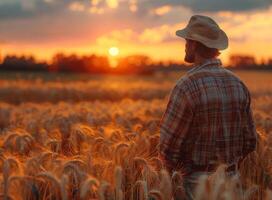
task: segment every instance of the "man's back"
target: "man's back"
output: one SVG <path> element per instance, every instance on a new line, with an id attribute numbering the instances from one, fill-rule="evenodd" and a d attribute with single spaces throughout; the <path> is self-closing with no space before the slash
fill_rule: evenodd
<path id="1" fill-rule="evenodd" d="M 179 170 L 182 166 L 186 173 L 185 173 L 183 185 L 185 189 L 186 199 L 194 199 L 194 192 L 198 178 L 202 175 L 209 175 L 221 162 L 229 165 L 226 170 L 230 174 L 236 174 L 240 159 L 243 159 L 249 153 L 255 150 L 256 144 L 256 132 L 250 107 L 250 95 L 248 90 L 241 80 L 229 71 L 223 68 L 219 59 L 217 59 L 221 51 L 228 48 L 229 40 L 227 35 L 213 19 L 207 16 L 199 15 L 194 15 L 190 19 L 186 27 L 176 31 L 176 35 L 185 39 L 185 52 L 184 61 L 192 63 L 196 66 L 177 82 L 177 84 L 172 91 L 167 107 L 161 122 L 160 145 L 160 155 L 168 171 Z"/>
<path id="2" fill-rule="evenodd" d="M 206 61 L 203 65 L 194 68 L 178 81 L 176 86 L 172 92 L 168 106 L 162 121 L 161 134 L 161 153 L 170 159 L 169 165 L 176 165 L 180 162 L 187 164 L 201 166 L 205 166 L 218 163 L 235 163 L 255 148 L 256 138 L 256 134 L 250 107 L 250 95 L 246 87 L 239 78 L 238 78 L 231 72 L 222 67 L 220 60 L 216 59 Z M 170 167 L 175 169 L 175 166 Z"/>

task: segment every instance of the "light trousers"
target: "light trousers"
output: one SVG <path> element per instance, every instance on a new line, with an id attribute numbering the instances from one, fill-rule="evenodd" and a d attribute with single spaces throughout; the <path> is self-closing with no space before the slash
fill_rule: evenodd
<path id="1" fill-rule="evenodd" d="M 197 187 L 199 182 L 199 178 L 202 176 L 209 176 L 213 174 L 213 172 L 194 172 L 191 174 L 183 177 L 184 179 L 183 185 L 185 192 L 185 197 L 177 197 L 179 196 L 174 197 L 174 200 L 195 200 L 195 191 Z M 238 177 L 240 176 L 239 172 L 231 171 L 233 172 L 226 172 L 226 176 L 229 177 L 238 176 Z"/>

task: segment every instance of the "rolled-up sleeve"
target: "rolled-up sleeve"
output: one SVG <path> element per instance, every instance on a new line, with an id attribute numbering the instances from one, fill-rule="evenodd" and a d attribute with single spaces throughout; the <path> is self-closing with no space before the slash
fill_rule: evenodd
<path id="1" fill-rule="evenodd" d="M 160 156 L 167 168 L 173 169 L 178 163 L 182 155 L 180 155 L 183 140 L 184 140 L 188 133 L 193 116 L 192 106 L 190 102 L 190 96 L 180 85 L 176 85 L 172 91 L 167 106 L 166 110 L 163 116 L 161 121 L 160 132 Z"/>

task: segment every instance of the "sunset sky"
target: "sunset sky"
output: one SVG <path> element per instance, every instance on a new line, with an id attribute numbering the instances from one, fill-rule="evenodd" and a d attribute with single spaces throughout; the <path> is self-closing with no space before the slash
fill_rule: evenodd
<path id="1" fill-rule="evenodd" d="M 101 55 L 108 55 L 109 48 L 118 47 L 120 57 L 132 54 L 146 54 L 156 60 L 164 60 L 171 59 L 182 62 L 184 55 L 184 40 L 175 36 L 175 31 L 184 27 L 192 15 L 197 14 L 208 15 L 215 19 L 230 38 L 230 45 L 228 50 L 222 52 L 222 59 L 226 62 L 229 55 L 238 53 L 257 56 L 258 60 L 272 58 L 272 0 L 266 0 L 77 0 L 0 0 L 0 49 L 2 56 L 9 54 L 25 55 L 34 55 L 39 59 L 50 59 L 52 55 L 59 52 L 83 54 L 95 53 Z"/>

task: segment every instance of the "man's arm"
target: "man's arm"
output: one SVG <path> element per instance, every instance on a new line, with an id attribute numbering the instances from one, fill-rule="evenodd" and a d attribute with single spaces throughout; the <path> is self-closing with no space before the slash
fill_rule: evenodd
<path id="1" fill-rule="evenodd" d="M 246 106 L 245 115 L 243 132 L 244 136 L 244 141 L 243 154 L 245 158 L 250 152 L 251 152 L 255 150 L 257 141 L 257 134 L 254 122 L 253 117 L 252 111 L 250 106 L 251 104 L 251 99 L 249 91 L 247 89 L 248 101 Z"/>
<path id="2" fill-rule="evenodd" d="M 182 89 L 181 86 L 176 85 L 172 92 L 165 112 L 161 121 L 160 138 L 160 155 L 169 171 L 172 171 L 177 165 L 182 155 L 180 155 L 180 151 L 182 147 L 182 143 L 185 138 L 190 127 L 191 122 L 193 117 L 192 105 L 188 96 Z"/>

